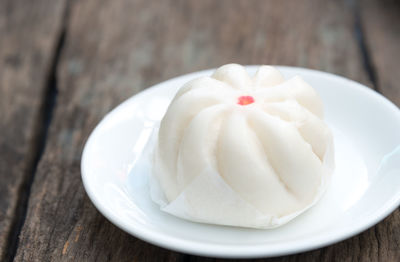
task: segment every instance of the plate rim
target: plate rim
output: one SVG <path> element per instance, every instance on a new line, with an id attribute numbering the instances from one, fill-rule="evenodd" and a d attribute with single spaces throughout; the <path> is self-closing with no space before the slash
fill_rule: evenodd
<path id="1" fill-rule="evenodd" d="M 81 178 L 87 195 L 98 211 L 117 227 L 137 238 L 160 247 L 179 252 L 209 257 L 232 258 L 250 258 L 273 257 L 298 253 L 313 250 L 336 243 L 354 236 L 377 224 L 394 211 L 400 204 L 400 191 L 389 200 L 378 210 L 374 212 L 374 219 L 366 219 L 359 221 L 358 226 L 350 229 L 346 228 L 336 231 L 328 237 L 323 235 L 315 237 L 310 240 L 299 243 L 296 241 L 289 241 L 284 244 L 278 244 L 275 251 L 273 250 L 265 249 L 266 244 L 254 245 L 250 247 L 246 246 L 242 248 L 238 245 L 232 248 L 234 245 L 230 244 L 224 245 L 212 243 L 201 243 L 196 241 L 180 239 L 179 237 L 171 236 L 160 233 L 155 230 L 142 229 L 141 227 L 129 225 L 121 220 L 111 212 L 108 211 L 97 197 L 94 189 L 89 183 L 85 165 L 88 153 L 87 152 L 92 143 L 97 131 L 105 120 L 122 107 L 148 93 L 153 92 L 165 85 L 178 79 L 211 72 L 217 68 L 211 68 L 177 76 L 156 84 L 141 91 L 130 97 L 115 107 L 104 116 L 97 124 L 90 134 L 83 148 L 81 159 Z M 342 76 L 317 70 L 299 67 L 272 65 L 280 70 L 293 70 L 322 75 L 331 78 L 335 80 L 348 82 L 352 87 L 365 94 L 379 100 L 380 104 L 387 107 L 396 114 L 400 121 L 400 110 L 395 104 L 381 94 L 370 88 L 360 83 Z M 261 65 L 243 65 L 247 69 L 254 69 Z"/>

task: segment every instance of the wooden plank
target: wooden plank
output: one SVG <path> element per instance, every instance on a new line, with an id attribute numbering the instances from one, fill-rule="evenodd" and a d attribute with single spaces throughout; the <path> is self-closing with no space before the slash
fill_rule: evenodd
<path id="1" fill-rule="evenodd" d="M 122 101 L 146 87 L 174 76 L 205 68 L 215 67 L 230 62 L 246 64 L 282 64 L 314 68 L 342 75 L 364 83 L 369 84 L 363 65 L 358 45 L 353 33 L 354 20 L 352 9 L 345 1 L 331 1 L 303 0 L 294 2 L 284 1 L 212 1 L 156 1 L 135 0 L 97 1 L 90 0 L 72 3 L 66 41 L 59 70 L 59 92 L 54 120 L 51 126 L 47 148 L 38 168 L 32 190 L 27 219 L 23 229 L 16 261 L 48 260 L 65 261 L 143 261 L 166 260 L 204 261 L 200 257 L 184 256 L 142 242 L 116 228 L 98 213 L 85 195 L 80 178 L 80 156 L 86 139 L 99 120 L 111 109 Z M 332 246 L 307 253 L 281 258 L 285 260 L 358 260 L 379 259 L 387 243 L 378 242 L 382 234 L 386 234 L 375 227 L 360 235 Z"/>
<path id="2" fill-rule="evenodd" d="M 15 1 L 8 0 L 0 2 L 0 128 L 1 132 L 0 139 L 0 254 L 0 260 L 6 260 L 12 258 L 19 230 L 24 217 L 27 195 L 26 191 L 30 186 L 31 177 L 40 146 L 38 142 L 41 128 L 40 124 L 42 117 L 39 113 L 44 96 L 54 49 L 60 24 L 60 15 L 63 9 L 63 1 L 50 1 L 46 0 L 30 1 Z"/>
<path id="3" fill-rule="evenodd" d="M 400 13 L 400 2 L 393 0 L 378 1 L 368 0 L 363 0 L 360 4 L 361 20 L 363 27 L 363 31 L 373 70 L 376 76 L 376 85 L 380 92 L 394 102 L 398 106 L 400 106 L 400 78 L 398 69 L 400 58 L 400 25 L 399 21 Z"/>

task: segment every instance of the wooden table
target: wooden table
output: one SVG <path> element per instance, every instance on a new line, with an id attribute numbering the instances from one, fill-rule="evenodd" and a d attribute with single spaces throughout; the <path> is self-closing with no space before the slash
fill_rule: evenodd
<path id="1" fill-rule="evenodd" d="M 143 242 L 118 229 L 104 218 L 94 207 L 84 191 L 80 176 L 80 158 L 85 141 L 92 130 L 106 113 L 125 99 L 154 84 L 179 75 L 232 62 L 244 64 L 277 64 L 306 67 L 335 73 L 363 83 L 383 94 L 396 104 L 400 106 L 400 1 L 329 1 L 307 0 L 292 1 L 230 0 L 176 0 L 154 1 L 142 0 L 86 1 L 52 0 L 2 0 L 0 4 L 0 226 L 0 254 L 3 261 L 212 261 L 220 259 L 204 258 L 172 252 Z M 398 208 L 394 213 L 372 228 L 354 237 L 331 246 L 301 254 L 262 260 L 267 261 L 400 261 L 400 212 Z"/>

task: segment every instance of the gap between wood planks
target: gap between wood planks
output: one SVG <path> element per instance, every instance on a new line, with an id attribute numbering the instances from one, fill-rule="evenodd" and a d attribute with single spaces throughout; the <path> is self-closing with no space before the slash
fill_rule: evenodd
<path id="1" fill-rule="evenodd" d="M 360 9 L 359 0 L 350 4 L 353 13 L 354 19 L 354 33 L 361 55 L 364 68 L 373 86 L 373 89 L 378 92 L 381 93 L 374 64 L 370 55 L 370 51 L 368 45 L 366 41 L 362 22 L 360 13 Z"/>
<path id="2" fill-rule="evenodd" d="M 52 116 L 56 105 L 57 95 L 57 70 L 61 53 L 63 49 L 67 32 L 67 25 L 70 9 L 68 0 L 65 5 L 61 24 L 52 54 L 51 61 L 49 65 L 47 76 L 40 106 L 34 122 L 33 133 L 28 151 L 28 157 L 24 171 L 22 183 L 18 189 L 18 197 L 10 232 L 7 238 L 7 243 L 4 257 L 0 260 L 10 262 L 14 260 L 19 243 L 19 236 L 25 221 L 28 208 L 28 204 L 31 190 L 37 168 L 45 149 L 48 131 L 52 120 Z"/>
<path id="3" fill-rule="evenodd" d="M 25 168 L 23 182 L 18 190 L 18 198 L 15 212 L 7 242 L 6 252 L 1 261 L 13 261 L 19 244 L 19 236 L 25 222 L 30 194 L 36 171 L 45 149 L 48 131 L 51 124 L 53 112 L 56 106 L 57 98 L 57 71 L 61 54 L 63 50 L 68 30 L 68 20 L 70 16 L 70 1 L 67 0 L 64 10 L 61 26 L 58 35 L 56 44 L 54 48 L 45 86 L 39 111 L 36 117 L 33 135 L 31 139 L 27 163 Z M 364 68 L 375 90 L 380 93 L 380 90 L 374 64 L 369 53 L 369 48 L 366 41 L 363 28 L 358 1 L 350 1 L 350 7 L 352 10 L 354 18 L 354 35 L 360 51 Z M 183 254 L 180 261 L 191 261 L 192 255 Z"/>

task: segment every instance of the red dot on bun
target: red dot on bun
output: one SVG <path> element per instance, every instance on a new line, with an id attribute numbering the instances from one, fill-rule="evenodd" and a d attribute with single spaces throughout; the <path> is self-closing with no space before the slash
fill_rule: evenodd
<path id="1" fill-rule="evenodd" d="M 238 102 L 236 102 L 240 105 L 248 105 L 252 103 L 254 103 L 254 98 L 251 96 L 241 96 L 238 98 Z"/>

